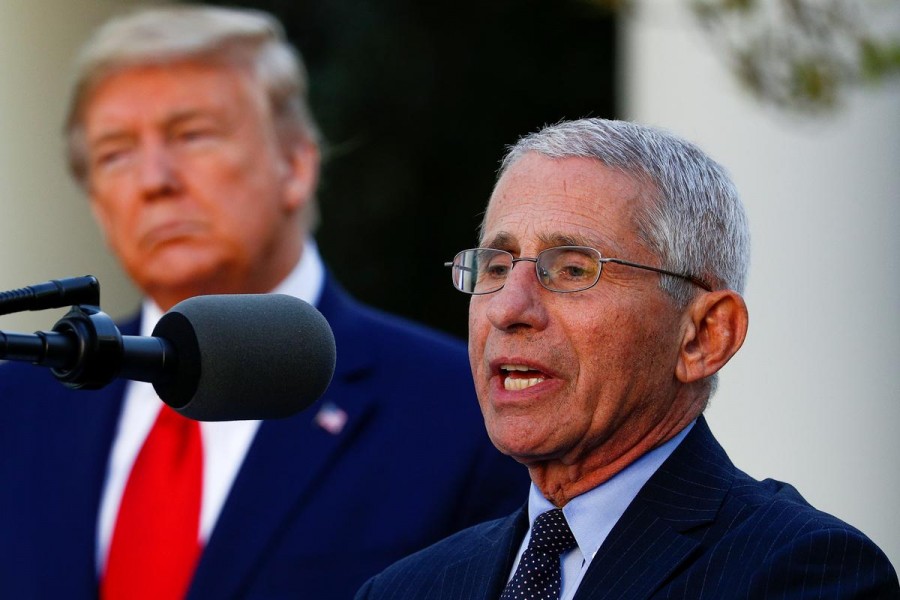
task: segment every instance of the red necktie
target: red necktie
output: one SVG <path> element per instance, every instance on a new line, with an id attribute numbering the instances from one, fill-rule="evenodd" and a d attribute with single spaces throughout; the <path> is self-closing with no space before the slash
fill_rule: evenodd
<path id="1" fill-rule="evenodd" d="M 201 551 L 199 539 L 199 521 L 202 484 L 202 450 L 199 423 L 181 416 L 165 404 L 136 459 L 124 491 L 111 541 L 106 570 L 101 583 L 101 597 L 105 600 L 177 600 L 185 596 Z"/>

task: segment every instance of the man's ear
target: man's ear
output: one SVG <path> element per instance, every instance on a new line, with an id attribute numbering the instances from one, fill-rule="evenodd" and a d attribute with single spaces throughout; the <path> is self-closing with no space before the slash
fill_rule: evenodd
<path id="1" fill-rule="evenodd" d="M 285 194 L 285 208 L 292 211 L 304 209 L 311 201 L 317 185 L 320 166 L 320 157 L 318 147 L 314 143 L 303 141 L 293 145 L 286 155 Z"/>
<path id="2" fill-rule="evenodd" d="M 748 329 L 748 313 L 745 301 L 740 294 L 731 290 L 721 290 L 702 294 L 693 301 L 686 310 L 686 322 L 676 369 L 676 377 L 683 383 L 698 381 L 715 373 L 724 366 L 743 344 Z"/>

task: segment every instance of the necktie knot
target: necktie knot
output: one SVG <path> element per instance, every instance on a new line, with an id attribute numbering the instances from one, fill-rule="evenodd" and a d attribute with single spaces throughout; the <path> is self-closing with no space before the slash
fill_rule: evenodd
<path id="1" fill-rule="evenodd" d="M 550 554 L 558 555 L 576 546 L 577 543 L 569 527 L 562 510 L 557 508 L 544 512 L 536 518 L 533 525 L 529 547 Z"/>

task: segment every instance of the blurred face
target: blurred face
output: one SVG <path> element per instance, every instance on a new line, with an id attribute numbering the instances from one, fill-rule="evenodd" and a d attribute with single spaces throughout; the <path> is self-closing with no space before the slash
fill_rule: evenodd
<path id="1" fill-rule="evenodd" d="M 265 97 L 248 75 L 237 69 L 185 61 L 171 65 L 139 67 L 119 71 L 102 81 L 89 97 L 84 115 L 89 167 L 88 183 L 94 213 L 110 246 L 136 284 L 165 309 L 181 299 L 202 293 L 267 292 L 292 269 L 303 246 L 298 214 L 308 200 L 317 175 L 315 148 L 299 148 L 290 156 L 279 147 Z"/>
<path id="2" fill-rule="evenodd" d="M 469 351 L 479 400 L 489 434 L 499 449 L 531 467 L 547 464 L 574 465 L 577 479 L 582 471 L 616 463 L 645 444 L 654 443 L 674 418 L 677 383 L 674 374 L 683 324 L 679 309 L 658 287 L 658 274 L 614 264 L 603 265 L 600 281 L 587 291 L 561 294 L 544 289 L 537 280 L 533 263 L 516 263 L 501 291 L 471 298 L 469 321 Z M 637 241 L 634 209 L 644 201 L 637 182 L 592 160 L 576 158 L 553 160 L 529 153 L 508 169 L 496 186 L 487 211 L 481 246 L 505 250 L 517 257 L 533 257 L 546 248 L 562 245 L 584 245 L 599 249 L 603 255 L 659 266 L 659 260 Z"/>

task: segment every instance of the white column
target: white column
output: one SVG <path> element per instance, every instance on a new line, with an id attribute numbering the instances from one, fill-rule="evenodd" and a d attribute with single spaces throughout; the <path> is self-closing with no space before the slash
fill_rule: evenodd
<path id="1" fill-rule="evenodd" d="M 89 274 L 97 276 L 101 283 L 101 306 L 108 313 L 119 316 L 137 307 L 137 294 L 108 253 L 91 218 L 86 200 L 68 175 L 63 156 L 62 127 L 67 98 L 71 64 L 77 49 L 93 28 L 110 15 L 140 3 L 136 0 L 4 0 L 0 5 L 0 242 L 0 292 L 57 278 Z M 64 311 L 24 313 L 0 317 L 0 328 L 9 331 L 31 331 L 50 328 Z"/>
<path id="2" fill-rule="evenodd" d="M 686 0 L 647 0 L 639 17 L 623 21 L 622 65 L 623 117 L 666 128 L 695 142 L 730 170 L 746 204 L 753 234 L 753 259 L 746 298 L 750 309 L 750 331 L 744 347 L 722 373 L 721 386 L 707 414 L 712 427 L 736 464 L 757 478 L 771 477 L 792 483 L 814 505 L 855 525 L 878 543 L 896 565 L 900 563 L 900 467 L 900 211 L 900 85 L 896 80 L 880 89 L 853 93 L 842 112 L 817 118 L 787 114 L 758 103 L 739 86 L 688 11 Z"/>

